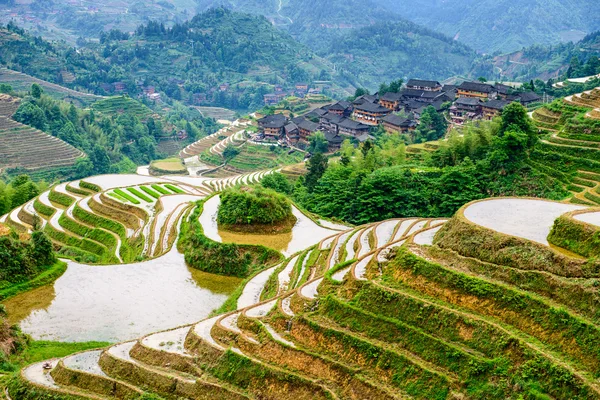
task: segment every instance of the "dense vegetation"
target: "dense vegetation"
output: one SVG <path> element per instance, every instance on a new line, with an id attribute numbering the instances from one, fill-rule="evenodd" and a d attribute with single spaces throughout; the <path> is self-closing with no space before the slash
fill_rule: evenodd
<path id="1" fill-rule="evenodd" d="M 0 289 L 6 289 L 12 285 L 25 282 L 35 277 L 54 265 L 57 260 L 54 254 L 51 241 L 41 232 L 37 231 L 32 234 L 30 239 L 24 240 L 19 239 L 14 233 L 0 237 Z"/>
<path id="2" fill-rule="evenodd" d="M 291 205 L 290 201 L 284 196 L 272 190 L 259 187 L 251 187 L 243 186 L 243 187 L 227 189 L 220 195 L 221 201 L 218 212 L 218 223 L 226 229 L 233 230 L 239 229 L 250 232 L 275 229 L 279 230 L 284 229 L 289 229 L 294 222 Z"/>
<path id="3" fill-rule="evenodd" d="M 275 263 L 282 257 L 280 253 L 262 246 L 242 245 L 231 243 L 218 243 L 206 237 L 203 232 L 203 228 L 198 221 L 203 209 L 203 202 L 199 202 L 197 207 L 187 220 L 182 225 L 178 245 L 179 250 L 184 253 L 186 262 L 189 266 L 206 272 L 223 275 L 241 277 L 246 277 L 259 270 L 263 269 L 267 266 Z"/>
<path id="4" fill-rule="evenodd" d="M 491 76 L 492 70 L 490 62 L 478 61 L 478 56 L 468 46 L 455 41 L 448 37 L 407 21 L 383 22 L 352 30 L 341 38 L 332 41 L 324 51 L 328 59 L 343 68 L 342 75 L 357 87 L 362 85 L 375 90 L 382 80 L 392 80 L 399 76 L 406 77 L 418 76 L 423 79 L 438 79 L 458 75 Z"/>
<path id="5" fill-rule="evenodd" d="M 30 93 L 21 103 L 13 118 L 22 123 L 39 129 L 61 139 L 86 153 L 89 158 L 77 160 L 74 177 L 80 178 L 95 174 L 126 172 L 135 171 L 135 165 L 146 164 L 153 160 L 162 156 L 157 149 L 157 143 L 162 138 L 173 134 L 177 128 L 186 130 L 193 141 L 202 133 L 195 123 L 205 123 L 203 119 L 194 120 L 188 116 L 187 109 L 183 107 L 174 107 L 169 116 L 174 123 L 166 123 L 163 119 L 135 100 L 124 97 L 109 98 L 95 102 L 91 109 L 82 110 L 71 104 L 46 96 L 39 85 L 33 84 Z"/>
<path id="6" fill-rule="evenodd" d="M 552 45 L 535 44 L 525 48 L 516 53 L 496 57 L 494 61 L 496 66 L 502 69 L 504 74 L 512 79 L 527 80 L 541 77 L 545 79 L 556 76 L 550 83 L 564 80 L 568 78 L 577 78 L 595 75 L 600 73 L 600 36 L 600 30 L 589 34 L 580 41 L 575 43 L 571 42 Z M 518 63 L 510 62 L 518 59 Z"/>
<path id="7" fill-rule="evenodd" d="M 327 162 L 326 158 L 317 153 L 309 162 L 307 175 L 296 182 L 293 194 L 295 200 L 312 212 L 358 224 L 391 218 L 415 216 L 451 216 L 462 205 L 472 200 L 495 196 L 531 196 L 558 199 L 565 198 L 569 194 L 560 184 L 529 166 L 527 161 L 537 142 L 537 132 L 522 106 L 514 102 L 505 111 L 502 119 L 470 125 L 465 131 L 452 133 L 448 141 L 432 154 L 408 155 L 404 143 L 399 137 L 383 134 L 374 143 L 366 142 L 357 150 L 348 142 L 342 146 L 340 162 Z"/>
<path id="8" fill-rule="evenodd" d="M 23 204 L 32 199 L 47 189 L 47 184 L 44 182 L 33 182 L 29 176 L 25 175 L 21 175 L 7 182 L 0 179 L 0 215 L 4 215 L 9 211 Z"/>

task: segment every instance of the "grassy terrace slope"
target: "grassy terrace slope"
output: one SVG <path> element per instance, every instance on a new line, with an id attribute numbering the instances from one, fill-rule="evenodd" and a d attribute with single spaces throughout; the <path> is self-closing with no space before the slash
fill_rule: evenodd
<path id="1" fill-rule="evenodd" d="M 532 115 L 536 124 L 541 130 L 546 131 L 546 135 L 531 155 L 531 163 L 534 168 L 561 182 L 573 195 L 570 201 L 574 203 L 590 205 L 600 205 L 600 111 L 600 87 L 586 92 L 567 97 L 537 110 Z"/>
<path id="2" fill-rule="evenodd" d="M 0 170 L 18 168 L 30 171 L 48 170 L 54 168 L 69 167 L 74 165 L 77 159 L 85 155 L 81 151 L 61 140 L 29 126 L 16 122 L 10 118 L 18 107 L 18 100 L 6 95 L 0 95 Z"/>
<path id="3" fill-rule="evenodd" d="M 130 399 L 146 389 L 167 398 L 206 399 L 600 399 L 600 355 L 597 344 L 600 339 L 600 298 L 594 283 L 600 275 L 599 262 L 565 255 L 550 248 L 546 240 L 554 219 L 572 210 L 586 211 L 590 226 L 600 227 L 600 216 L 583 206 L 526 199 L 497 199 L 474 202 L 462 208 L 450 221 L 413 218 L 370 224 L 335 235 L 252 277 L 237 300 L 237 310 L 193 324 L 79 356 L 53 361 L 53 371 L 44 374 L 41 363 L 28 367 L 12 385 L 9 394 L 22 399 L 35 399 L 34 393 L 77 394 L 84 398 L 107 397 Z"/>

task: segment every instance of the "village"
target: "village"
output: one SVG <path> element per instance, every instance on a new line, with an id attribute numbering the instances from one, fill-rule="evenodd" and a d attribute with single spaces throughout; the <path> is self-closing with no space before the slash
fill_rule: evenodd
<path id="1" fill-rule="evenodd" d="M 348 138 L 356 142 L 361 143 L 374 138 L 373 133 L 380 128 L 391 134 L 406 134 L 412 141 L 411 135 L 419 125 L 422 113 L 430 106 L 443 115 L 450 127 L 460 127 L 469 121 L 482 120 L 490 120 L 501 115 L 504 108 L 512 102 L 518 102 L 528 108 L 542 100 L 537 94 L 531 91 L 518 91 L 508 85 L 466 81 L 458 85 L 444 85 L 437 81 L 414 79 L 410 79 L 399 92 L 377 93 L 373 95 L 366 94 L 358 97 L 353 101 L 340 101 L 314 109 L 304 115 L 295 117 L 277 113 L 266 116 L 258 121 L 260 131 L 256 139 L 266 142 L 277 143 L 302 149 L 307 148 L 309 136 L 318 131 L 323 132 L 331 151 L 339 149 L 343 141 Z M 286 93 L 280 90 L 274 94 L 265 95 L 265 106 L 272 106 L 286 99 Z M 297 85 L 295 95 L 309 94 L 311 90 L 307 84 Z"/>

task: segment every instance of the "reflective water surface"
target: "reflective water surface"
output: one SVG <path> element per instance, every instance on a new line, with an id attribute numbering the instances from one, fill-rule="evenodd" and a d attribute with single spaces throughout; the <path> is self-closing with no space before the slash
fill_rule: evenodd
<path id="1" fill-rule="evenodd" d="M 224 243 L 233 243 L 257 245 L 263 245 L 282 252 L 286 257 L 298 252 L 318 243 L 322 240 L 328 237 L 339 233 L 339 231 L 325 228 L 318 225 L 295 207 L 292 207 L 293 214 L 298 219 L 290 233 L 272 235 L 258 234 L 243 234 L 226 231 L 219 228 L 217 222 L 217 215 L 220 202 L 219 196 L 214 196 L 205 202 L 203 212 L 200 217 L 200 221 L 203 227 L 205 235 L 212 240 Z"/>
<path id="2" fill-rule="evenodd" d="M 154 332 L 196 322 L 208 316 L 212 310 L 220 306 L 240 283 L 239 279 L 213 275 L 190 269 L 186 266 L 182 255 L 174 249 L 165 255 L 152 261 L 129 265 L 103 266 L 91 266 L 70 262 L 66 273 L 52 285 L 34 290 L 15 297 L 5 302 L 12 323 L 20 323 L 22 330 L 37 339 L 63 341 L 108 341 L 115 342 L 129 340 Z"/>

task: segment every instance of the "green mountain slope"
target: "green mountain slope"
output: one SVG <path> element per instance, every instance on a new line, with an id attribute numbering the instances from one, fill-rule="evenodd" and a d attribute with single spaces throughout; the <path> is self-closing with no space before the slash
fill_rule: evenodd
<path id="1" fill-rule="evenodd" d="M 533 1 L 517 0 L 419 0 L 411 2 L 400 2 L 392 0 L 377 0 L 383 5 L 411 20 L 452 36 L 480 51 L 490 53 L 497 51 L 514 51 L 533 44 L 551 44 L 568 41 L 577 41 L 587 33 L 600 29 L 600 3 L 595 0 L 537 0 Z"/>
<path id="2" fill-rule="evenodd" d="M 493 61 L 498 70 L 502 71 L 503 78 L 514 80 L 526 80 L 538 78 L 546 80 L 550 78 L 576 78 L 600 73 L 600 62 L 595 62 L 594 58 L 600 57 L 600 30 L 588 35 L 578 43 L 567 43 L 550 46 L 533 45 L 516 52 L 495 57 Z"/>
<path id="3" fill-rule="evenodd" d="M 345 36 L 334 41 L 324 53 L 329 54 L 327 58 L 342 70 L 345 77 L 358 85 L 364 85 L 374 89 L 384 80 L 390 81 L 399 77 L 418 77 L 424 79 L 442 79 L 457 75 L 489 76 L 492 67 L 484 60 L 479 60 L 477 54 L 468 47 L 445 36 L 420 27 L 410 22 L 383 22 L 351 31 Z"/>

